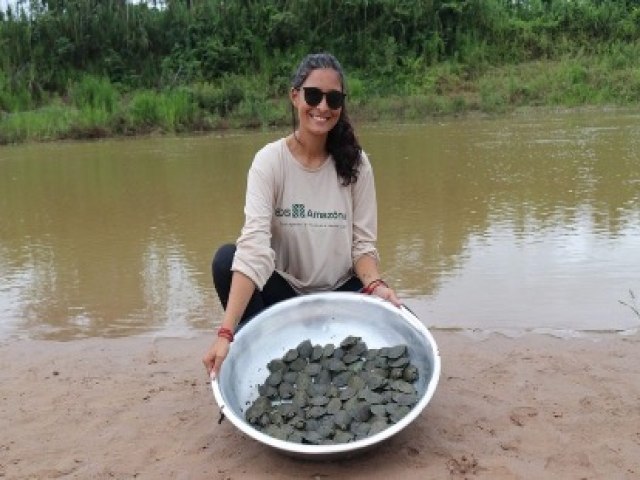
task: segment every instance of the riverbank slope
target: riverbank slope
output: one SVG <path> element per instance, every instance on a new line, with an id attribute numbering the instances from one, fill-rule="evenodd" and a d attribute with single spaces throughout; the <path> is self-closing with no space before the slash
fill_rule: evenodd
<path id="1" fill-rule="evenodd" d="M 350 117 L 358 124 L 377 122 L 425 122 L 435 119 L 473 114 L 501 115 L 527 108 L 637 108 L 640 103 L 640 70 L 630 61 L 613 64 L 611 55 L 568 56 L 560 60 L 543 60 L 486 68 L 480 73 L 470 74 L 467 67 L 453 63 L 443 63 L 397 83 L 396 93 L 381 93 L 372 88 L 369 81 L 357 75 L 347 78 L 347 107 Z M 290 128 L 292 121 L 289 101 L 284 93 L 278 97 L 270 96 L 250 77 L 237 77 L 221 84 L 203 83 L 158 90 L 136 90 L 124 93 L 106 79 L 87 75 L 71 87 L 69 96 L 55 97 L 39 108 L 4 113 L 0 107 L 0 145 L 71 139 L 88 139 L 155 134 L 181 134 L 241 129 Z M 624 47 L 619 56 L 637 58 L 637 49 Z"/>

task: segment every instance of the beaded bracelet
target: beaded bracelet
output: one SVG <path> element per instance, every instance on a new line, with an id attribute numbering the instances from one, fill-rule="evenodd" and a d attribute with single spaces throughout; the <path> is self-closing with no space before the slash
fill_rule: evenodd
<path id="1" fill-rule="evenodd" d="M 232 330 L 228 328 L 224 327 L 220 327 L 217 334 L 218 336 L 226 339 L 230 342 L 233 342 L 234 338 L 234 334 Z"/>
<path id="2" fill-rule="evenodd" d="M 376 288 L 381 285 L 382 285 L 388 288 L 388 286 L 386 282 L 381 278 L 377 278 L 369 283 L 368 285 L 364 287 L 361 291 L 366 294 L 371 295 Z"/>

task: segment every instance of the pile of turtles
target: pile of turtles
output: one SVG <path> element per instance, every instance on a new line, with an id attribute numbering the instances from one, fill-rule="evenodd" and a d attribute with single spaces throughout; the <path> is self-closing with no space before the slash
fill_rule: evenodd
<path id="1" fill-rule="evenodd" d="M 257 429 L 275 438 L 291 442 L 320 445 L 345 443 L 365 438 L 384 430 L 404 417 L 418 401 L 418 394 L 414 385 L 419 376 L 418 368 L 410 362 L 407 345 L 399 345 L 370 350 L 361 337 L 347 336 L 337 347 L 333 344 L 313 345 L 308 339 L 286 352 L 284 356 L 271 360 L 267 365 L 269 374 L 264 383 L 258 385 L 259 396 L 246 410 L 245 419 Z"/>

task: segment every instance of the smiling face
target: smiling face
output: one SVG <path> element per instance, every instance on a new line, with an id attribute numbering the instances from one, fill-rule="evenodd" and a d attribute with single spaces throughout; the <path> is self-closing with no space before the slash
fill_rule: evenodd
<path id="1" fill-rule="evenodd" d="M 299 89 L 292 89 L 290 95 L 294 108 L 298 111 L 299 125 L 299 132 L 301 136 L 311 135 L 316 136 L 326 136 L 339 120 L 342 108 L 332 110 L 327 104 L 326 96 L 324 96 L 319 104 L 314 107 L 307 104 L 304 97 L 304 87 L 314 87 L 319 89 L 324 92 L 328 92 L 332 90 L 343 91 L 339 73 L 335 70 L 330 68 L 320 68 L 312 71 L 307 77 Z"/>

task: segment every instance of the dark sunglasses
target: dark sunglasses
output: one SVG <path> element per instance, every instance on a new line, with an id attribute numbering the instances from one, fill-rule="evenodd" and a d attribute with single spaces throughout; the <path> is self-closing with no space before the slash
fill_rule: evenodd
<path id="1" fill-rule="evenodd" d="M 322 90 L 316 87 L 302 87 L 304 94 L 304 99 L 307 104 L 312 107 L 317 107 L 325 96 L 327 105 L 330 109 L 335 110 L 343 107 L 346 94 L 337 90 L 331 90 L 327 92 L 323 92 Z"/>

